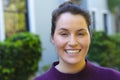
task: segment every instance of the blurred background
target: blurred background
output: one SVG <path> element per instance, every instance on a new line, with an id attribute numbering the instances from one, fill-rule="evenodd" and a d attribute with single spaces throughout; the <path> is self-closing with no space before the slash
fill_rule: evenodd
<path id="1" fill-rule="evenodd" d="M 41 43 L 40 44 L 41 51 L 39 57 L 40 58 L 38 64 L 37 63 L 38 68 L 35 73 L 34 76 L 40 75 L 42 73 L 47 70 L 52 63 L 53 62 L 57 60 L 58 60 L 56 51 L 55 50 L 50 40 L 51 20 L 51 15 L 52 11 L 56 8 L 62 3 L 69 0 L 0 0 L 0 40 L 1 44 L 7 41 L 5 40 L 15 34 L 17 34 L 23 32 L 28 32 L 32 34 L 34 34 L 38 36 Z M 89 12 L 91 16 L 92 21 L 92 25 L 91 26 L 94 32 L 93 35 L 93 41 L 90 48 L 87 58 L 95 63 L 95 64 L 105 66 L 114 68 L 118 70 L 120 70 L 120 53 L 120 26 L 120 0 L 70 0 L 71 1 L 77 4 L 79 4 L 81 8 Z M 0 65 L 3 64 L 2 52 L 0 55 Z M 4 73 L 6 72 L 10 73 L 10 71 L 5 70 Z M 2 66 L 0 66 L 0 69 L 2 69 Z M 0 78 L 2 78 L 1 75 Z M 7 80 L 7 79 L 8 78 L 4 79 Z M 32 57 L 35 58 L 37 57 Z"/>

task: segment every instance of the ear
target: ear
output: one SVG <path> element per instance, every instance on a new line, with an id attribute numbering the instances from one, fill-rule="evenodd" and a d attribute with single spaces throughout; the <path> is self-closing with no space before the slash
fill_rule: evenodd
<path id="1" fill-rule="evenodd" d="M 51 37 L 50 41 L 54 44 L 54 39 L 55 38 Z"/>

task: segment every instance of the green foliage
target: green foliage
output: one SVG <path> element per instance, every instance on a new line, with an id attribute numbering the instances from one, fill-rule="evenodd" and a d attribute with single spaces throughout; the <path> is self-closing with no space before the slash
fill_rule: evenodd
<path id="1" fill-rule="evenodd" d="M 88 55 L 88 59 L 92 61 L 96 62 L 103 66 L 111 67 L 112 68 L 116 68 L 120 70 L 120 58 L 119 60 L 120 56 L 120 35 L 115 35 L 109 36 L 107 35 L 103 32 L 94 32 L 94 33 L 91 44 L 90 49 Z"/>
<path id="2" fill-rule="evenodd" d="M 43 66 L 42 66 L 38 72 L 41 74 L 42 74 L 47 71 L 50 67 L 52 65 L 48 64 Z"/>
<path id="3" fill-rule="evenodd" d="M 50 67 L 50 65 L 46 65 L 42 67 L 42 69 L 44 72 L 48 70 Z"/>
<path id="4" fill-rule="evenodd" d="M 114 12 L 115 7 L 120 5 L 120 0 L 108 0 L 108 4 L 109 8 L 111 11 L 112 12 Z"/>
<path id="5" fill-rule="evenodd" d="M 35 73 L 38 69 L 38 63 L 41 57 L 41 51 L 42 51 L 41 47 L 41 43 L 38 36 L 34 34 L 26 32 L 22 32 L 24 33 L 18 33 L 6 39 L 5 42 L 0 42 L 0 80 L 27 80 L 29 76 Z"/>

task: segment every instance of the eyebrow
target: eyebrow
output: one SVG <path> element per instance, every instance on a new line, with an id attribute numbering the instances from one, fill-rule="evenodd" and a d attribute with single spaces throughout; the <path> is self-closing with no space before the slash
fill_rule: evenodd
<path id="1" fill-rule="evenodd" d="M 76 31 L 85 31 L 87 30 L 82 28 L 78 30 Z"/>
<path id="2" fill-rule="evenodd" d="M 85 31 L 87 29 L 82 28 L 78 30 L 76 31 Z M 68 31 L 68 29 L 62 28 L 59 29 L 61 30 Z"/>
<path id="3" fill-rule="evenodd" d="M 61 30 L 68 31 L 68 29 L 62 28 L 58 29 Z"/>

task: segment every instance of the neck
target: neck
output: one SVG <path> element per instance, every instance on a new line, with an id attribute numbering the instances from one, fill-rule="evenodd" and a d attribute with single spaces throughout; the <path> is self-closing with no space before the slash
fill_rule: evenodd
<path id="1" fill-rule="evenodd" d="M 84 69 L 86 62 L 85 64 L 85 60 L 82 60 L 82 61 L 76 64 L 68 64 L 63 61 L 60 61 L 58 65 L 57 64 L 55 68 L 61 72 L 64 73 L 69 73 L 73 74 L 79 72 Z"/>

